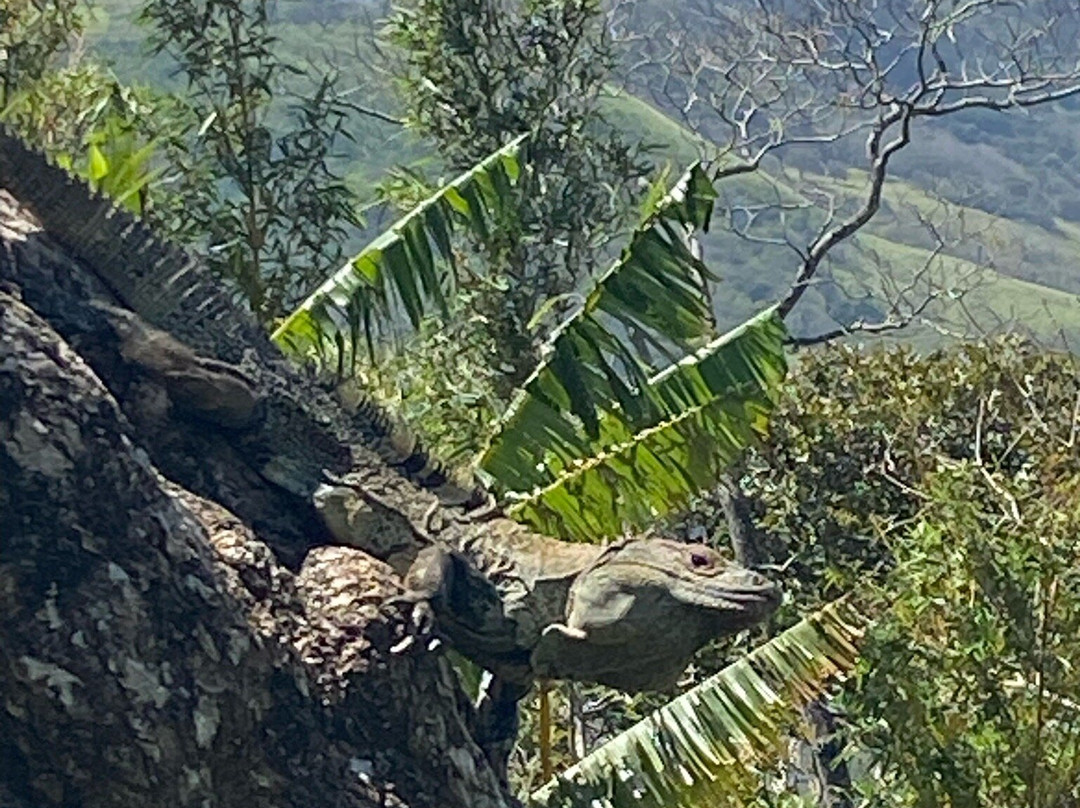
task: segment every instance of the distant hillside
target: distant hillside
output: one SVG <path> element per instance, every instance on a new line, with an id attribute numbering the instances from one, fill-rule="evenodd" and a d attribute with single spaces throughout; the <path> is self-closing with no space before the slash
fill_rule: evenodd
<path id="1" fill-rule="evenodd" d="M 935 272 L 940 280 L 972 276 L 980 280 L 961 302 L 941 301 L 926 312 L 948 325 L 946 331 L 971 332 L 970 319 L 986 330 L 1021 324 L 1047 342 L 1059 343 L 1062 337 L 1080 351 L 1080 193 L 1080 105 L 1042 109 L 1028 116 L 978 113 L 948 119 L 947 124 L 923 129 L 896 164 L 897 180 L 890 183 L 882 213 L 854 243 L 838 251 L 831 266 L 834 282 L 814 286 L 793 314 L 792 327 L 808 335 L 831 329 L 839 318 L 879 319 L 883 308 L 870 267 L 884 266 L 898 284 L 926 262 L 931 245 L 917 215 L 943 216 L 951 239 Z M 363 103 L 395 114 L 399 108 L 387 79 L 357 57 L 374 33 L 378 3 L 321 3 L 314 0 L 295 0 L 275 4 L 282 47 L 297 62 L 332 66 Z M 726 226 L 721 205 L 704 245 L 707 262 L 724 278 L 716 290 L 718 316 L 723 324 L 734 324 L 775 299 L 788 285 L 798 260 L 790 248 L 741 240 Z M 758 177 L 721 187 L 721 200 L 770 193 L 811 206 L 787 217 L 787 234 L 805 239 L 821 220 L 820 198 L 803 194 L 809 186 L 827 190 L 839 199 L 859 192 L 864 177 L 850 165 L 861 165 L 858 152 L 844 162 L 842 151 L 802 169 L 801 176 Z M 437 177 L 439 161 L 416 137 L 396 126 L 358 115 L 352 132 L 356 142 L 342 145 L 350 183 L 363 197 L 393 164 L 420 164 Z M 121 78 L 171 85 L 169 62 L 145 57 L 144 31 L 131 21 L 139 4 L 133 0 L 95 0 L 96 18 L 89 44 L 112 62 Z M 705 151 L 705 143 L 650 103 L 622 92 L 604 100 L 608 119 L 633 136 L 661 146 L 656 156 L 676 173 Z M 921 327 L 904 337 L 930 346 L 943 338 L 940 331 Z"/>
<path id="2" fill-rule="evenodd" d="M 355 51 L 362 51 L 376 29 L 378 18 L 370 8 L 378 3 L 307 0 L 280 0 L 272 5 L 277 21 L 274 32 L 279 38 L 282 53 L 300 67 L 335 71 L 339 76 L 339 87 L 362 105 L 393 114 L 397 112 L 397 101 L 387 79 L 356 58 Z M 165 56 L 150 58 L 146 44 L 147 29 L 135 21 L 143 0 L 94 0 L 87 44 L 96 55 L 110 64 L 121 80 L 180 90 L 182 86 L 174 74 L 174 64 Z M 431 153 L 411 132 L 373 117 L 357 114 L 351 132 L 354 140 L 341 142 L 341 150 L 347 162 L 350 183 L 361 196 L 394 165 L 433 160 Z"/>
<path id="3" fill-rule="evenodd" d="M 864 317 L 869 321 L 882 314 L 878 302 L 849 299 L 838 287 L 859 291 L 869 262 L 879 262 L 902 280 L 928 260 L 931 246 L 915 213 L 961 221 L 968 236 L 949 243 L 942 255 L 938 277 L 945 279 L 977 274 L 979 280 L 963 300 L 963 311 L 945 301 L 925 312 L 957 332 L 968 328 L 969 315 L 987 330 L 1023 325 L 1048 343 L 1060 344 L 1063 336 L 1075 351 L 1080 349 L 1080 225 L 1055 217 L 1049 225 L 996 215 L 968 206 L 943 203 L 942 199 L 911 182 L 890 181 L 881 213 L 851 247 L 839 250 L 833 269 L 838 283 L 811 290 L 793 313 L 792 326 L 808 335 L 830 329 L 835 317 Z M 704 240 L 706 261 L 725 277 L 717 292 L 720 321 L 733 325 L 777 298 L 786 288 L 796 267 L 796 257 L 787 247 L 746 243 L 724 228 L 719 209 L 711 232 Z M 686 165 L 706 150 L 705 143 L 643 100 L 620 92 L 606 101 L 609 118 L 629 130 L 642 132 L 648 141 L 665 145 L 665 154 L 677 165 Z M 832 191 L 837 197 L 859 193 L 866 176 L 852 170 L 842 179 L 803 174 L 810 185 Z M 786 201 L 812 202 L 797 187 L 770 177 L 770 187 L 780 188 Z M 926 346 L 938 343 L 942 334 L 924 327 L 904 336 Z M 733 181 L 730 196 L 742 199 L 755 196 L 747 182 L 761 183 L 763 179 Z M 721 185 L 721 203 L 729 195 Z"/>

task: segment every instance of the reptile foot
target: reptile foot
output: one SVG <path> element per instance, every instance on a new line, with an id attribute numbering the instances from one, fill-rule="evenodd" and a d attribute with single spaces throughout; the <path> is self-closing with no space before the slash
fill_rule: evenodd
<path id="1" fill-rule="evenodd" d="M 439 641 L 434 637 L 435 631 L 435 614 L 428 600 L 419 600 L 407 593 L 386 599 L 383 603 L 384 607 L 402 606 L 407 605 L 412 607 L 406 636 L 400 641 L 390 648 L 390 652 L 394 654 L 402 653 L 407 650 L 419 639 L 430 639 L 434 644 L 428 643 L 428 649 L 432 650 Z"/>
<path id="2" fill-rule="evenodd" d="M 435 613 L 428 601 L 424 600 L 414 603 L 411 618 L 412 628 L 414 633 L 421 636 L 431 635 L 435 629 Z"/>

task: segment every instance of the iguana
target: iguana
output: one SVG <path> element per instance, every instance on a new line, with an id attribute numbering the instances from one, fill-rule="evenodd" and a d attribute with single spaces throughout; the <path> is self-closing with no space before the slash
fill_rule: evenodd
<path id="1" fill-rule="evenodd" d="M 736 632 L 767 618 L 780 602 L 780 588 L 763 576 L 728 561 L 710 547 L 663 539 L 624 539 L 603 546 L 563 541 L 541 536 L 504 517 L 464 520 L 446 537 L 440 521 L 406 525 L 400 530 L 373 521 L 373 511 L 386 518 L 392 508 L 347 476 L 324 485 L 314 495 L 323 519 L 337 539 L 382 557 L 404 576 L 406 593 L 398 601 L 417 604 L 416 619 L 424 629 L 434 621 L 453 646 L 487 670 L 511 682 L 526 685 L 536 678 L 563 678 L 608 685 L 631 691 L 661 689 L 673 685 L 695 652 L 712 638 Z"/>
<path id="2" fill-rule="evenodd" d="M 405 593 L 394 600 L 414 606 L 413 620 L 421 636 L 434 628 L 457 650 L 495 676 L 473 722 L 473 734 L 498 772 L 503 772 L 517 732 L 517 704 L 538 677 L 604 684 L 631 692 L 668 688 L 676 682 L 697 650 L 711 640 L 752 625 L 768 617 L 780 603 L 780 589 L 762 575 L 729 562 L 708 546 L 661 539 L 624 539 L 605 546 L 565 542 L 536 534 L 501 515 L 444 522 L 433 509 L 419 519 L 397 510 L 366 483 L 351 476 L 331 479 L 315 493 L 320 514 L 337 540 L 362 549 L 390 563 L 404 579 Z"/>
<path id="3" fill-rule="evenodd" d="M 309 509 L 321 519 L 326 534 L 310 541 L 348 543 L 389 561 L 406 576 L 406 600 L 424 624 L 433 616 L 449 641 L 506 682 L 501 704 L 512 706 L 536 676 L 606 683 L 634 691 L 673 683 L 695 651 L 711 638 L 765 618 L 778 603 L 778 589 L 756 574 L 727 563 L 707 547 L 657 540 L 625 540 L 604 547 L 571 544 L 542 537 L 478 504 L 477 490 L 450 479 L 410 436 L 395 429 L 379 408 L 367 403 L 350 413 L 281 355 L 247 312 L 232 302 L 217 279 L 193 255 L 156 237 L 142 221 L 117 207 L 7 131 L 0 128 L 0 185 L 36 215 L 47 235 L 88 267 L 113 297 L 83 309 L 91 333 L 114 341 L 113 354 L 133 373 L 159 386 L 172 409 L 213 426 L 251 468 L 280 489 L 290 509 Z M 49 290 L 22 285 L 38 312 L 49 309 Z M 514 711 L 502 710 L 488 724 L 512 728 Z M 83 328 L 58 314 L 58 330 Z M 18 259 L 0 267 L 18 274 Z M 236 511 L 244 502 L 222 502 Z"/>
<path id="4" fill-rule="evenodd" d="M 667 688 L 675 683 L 696 651 L 711 639 L 740 630 L 767 618 L 780 602 L 780 588 L 760 574 L 728 561 L 709 546 L 662 539 L 623 539 L 604 546 L 566 542 L 539 535 L 506 518 L 466 519 L 445 536 L 441 520 L 412 523 L 401 513 L 397 530 L 372 516 L 392 517 L 392 507 L 347 477 L 330 481 L 316 492 L 320 513 L 337 539 L 386 559 L 404 577 L 406 593 L 396 600 L 417 605 L 414 617 L 423 629 L 435 623 L 456 649 L 502 679 L 526 686 L 536 678 L 566 679 L 604 684 L 632 692 Z M 396 544 L 387 544 L 388 536 L 397 536 Z"/>

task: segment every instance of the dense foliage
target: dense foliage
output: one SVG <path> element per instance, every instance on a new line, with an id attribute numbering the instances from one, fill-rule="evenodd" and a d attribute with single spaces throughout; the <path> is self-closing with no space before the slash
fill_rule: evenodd
<path id="1" fill-rule="evenodd" d="M 495 352 L 490 361 L 502 370 L 500 388 L 504 396 L 524 380 L 535 366 L 545 324 L 549 329 L 565 306 L 550 306 L 598 271 L 613 252 L 610 244 L 632 220 L 630 201 L 649 168 L 632 142 L 605 122 L 597 100 L 617 56 L 598 0 L 419 0 L 399 4 L 389 22 L 390 40 L 403 54 L 398 76 L 409 124 L 433 140 L 441 157 L 456 171 L 473 165 L 517 135 L 529 133 L 531 170 L 521 180 L 517 205 L 506 208 L 502 217 L 481 242 L 483 277 L 474 290 L 473 305 L 481 315 Z"/>
<path id="2" fill-rule="evenodd" d="M 913 527 L 889 543 L 897 566 L 878 595 L 892 606 L 868 639 L 861 664 L 863 673 L 848 700 L 854 748 L 864 748 L 875 765 L 861 786 L 873 804 L 896 806 L 964 806 L 1071 805 L 1080 795 L 1080 644 L 1080 554 L 1075 540 L 1080 521 L 1077 463 L 1067 432 L 1045 437 L 1073 455 L 1028 459 L 1013 473 L 1002 473 L 993 463 L 940 461 L 919 490 L 926 500 Z"/>
<path id="3" fill-rule="evenodd" d="M 56 55 L 67 47 L 73 36 L 83 33 L 85 23 L 85 11 L 78 0 L 63 0 L 47 4 L 43 4 L 30 0 L 7 0 L 0 9 L 0 53 L 4 54 L 0 67 L 0 110 L 5 107 L 19 88 L 39 79 L 54 66 Z"/>
<path id="4" fill-rule="evenodd" d="M 190 154 L 176 168 L 198 176 L 202 191 L 183 212 L 182 228 L 206 239 L 206 258 L 219 273 L 234 282 L 258 318 L 265 323 L 286 313 L 303 295 L 340 262 L 350 226 L 358 223 L 352 195 L 327 161 L 338 139 L 347 134 L 347 109 L 338 98 L 332 76 L 312 76 L 310 85 L 292 97 L 287 119 L 271 129 L 270 112 L 275 96 L 285 96 L 284 77 L 301 72 L 278 54 L 269 25 L 267 4 L 262 0 L 207 0 L 183 2 L 147 2 L 142 18 L 153 26 L 151 42 L 156 52 L 166 52 L 176 60 L 189 85 L 185 97 L 200 126 L 187 137 Z"/>
<path id="5" fill-rule="evenodd" d="M 48 149 L 59 162 L 73 169 L 174 237 L 202 250 L 207 261 L 237 288 L 263 322 L 281 315 L 340 261 L 344 244 L 359 221 L 353 196 L 342 182 L 331 160 L 336 143 L 347 134 L 347 114 L 330 75 L 306 76 L 276 50 L 265 1 L 148 3 L 141 18 L 152 26 L 148 37 L 154 52 L 169 54 L 188 83 L 185 92 L 122 83 L 95 59 L 88 57 L 81 43 L 89 11 L 79 3 L 15 3 L 0 10 L 0 68 L 3 72 L 0 118 Z"/>
<path id="6" fill-rule="evenodd" d="M 880 576 L 894 566 L 885 537 L 909 524 L 923 506 L 922 484 L 941 462 L 970 462 L 980 458 L 1000 473 L 1025 475 L 1024 463 L 1071 455 L 1067 447 L 1055 447 L 1032 429 L 1032 408 L 1038 403 L 1040 416 L 1067 434 L 1074 414 L 1076 386 L 1072 359 L 1013 339 L 966 344 L 922 356 L 901 346 L 865 353 L 849 346 L 800 356 L 791 396 L 778 407 L 769 443 L 749 462 L 753 473 L 744 478 L 745 488 L 759 503 L 759 523 L 776 544 L 771 550 L 776 562 L 795 554 L 792 570 L 799 580 L 814 581 L 815 593 L 828 599 L 873 574 Z M 1044 398 L 1040 401 L 1024 393 L 1034 389 Z"/>
<path id="7" fill-rule="evenodd" d="M 168 181 L 156 183 L 154 197 L 150 200 L 151 159 L 155 151 L 165 154 L 167 159 L 178 157 L 169 136 L 184 126 L 186 109 L 181 101 L 148 88 L 125 86 L 103 66 L 76 47 L 86 25 L 86 9 L 77 3 L 8 3 L 0 11 L 0 67 L 4 80 L 0 93 L 0 120 L 42 146 L 60 163 L 131 208 L 160 222 L 179 206 L 179 195 Z"/>
<path id="8" fill-rule="evenodd" d="M 868 805 L 1067 805 L 1078 796 L 1080 753 L 1078 730 L 1080 583 L 1076 534 L 1080 512 L 1080 386 L 1075 359 L 1011 339 L 960 346 L 925 356 L 896 348 L 865 353 L 846 347 L 805 356 L 774 422 L 772 440 L 757 454 L 743 482 L 758 503 L 760 519 L 777 562 L 792 559 L 785 581 L 799 602 L 811 602 L 854 591 L 882 615 L 867 637 L 858 679 L 839 699 L 847 713 L 849 752 Z"/>

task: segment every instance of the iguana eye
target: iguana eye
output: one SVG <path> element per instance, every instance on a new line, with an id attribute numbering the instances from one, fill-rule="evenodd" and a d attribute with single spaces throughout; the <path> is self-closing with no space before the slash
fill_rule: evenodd
<path id="1" fill-rule="evenodd" d="M 695 568 L 699 568 L 711 566 L 711 561 L 704 553 L 695 552 L 691 554 L 690 559 L 692 564 Z"/>

